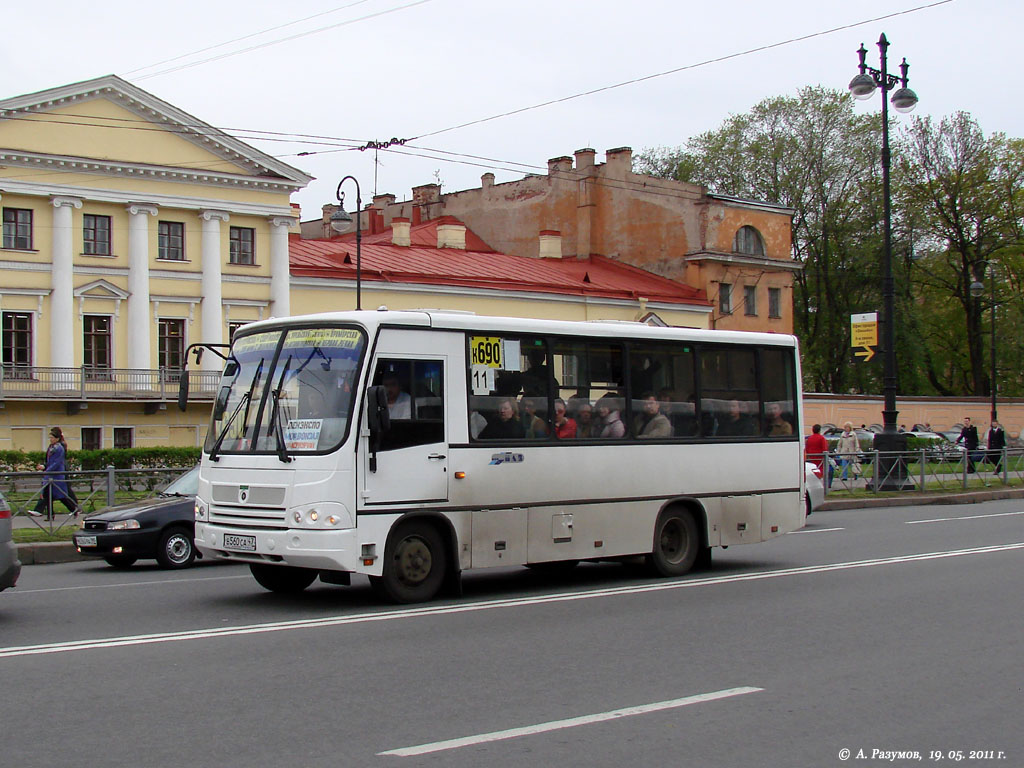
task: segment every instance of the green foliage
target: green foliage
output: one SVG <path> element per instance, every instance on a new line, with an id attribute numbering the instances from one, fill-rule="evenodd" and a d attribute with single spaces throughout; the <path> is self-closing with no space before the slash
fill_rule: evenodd
<path id="1" fill-rule="evenodd" d="M 106 449 L 93 451 L 69 451 L 67 465 L 68 470 L 99 470 L 111 465 L 118 469 L 143 468 L 190 467 L 198 462 L 201 455 L 201 447 L 149 447 L 147 448 L 115 449 Z M 45 460 L 45 453 L 41 451 L 9 451 L 0 451 L 0 470 L 7 472 L 34 472 L 38 464 L 43 464 Z"/>

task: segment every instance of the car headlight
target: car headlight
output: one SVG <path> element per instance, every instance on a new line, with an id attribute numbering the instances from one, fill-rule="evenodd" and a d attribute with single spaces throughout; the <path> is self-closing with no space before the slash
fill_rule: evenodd
<path id="1" fill-rule="evenodd" d="M 205 521 L 207 517 L 207 508 L 205 504 L 197 499 L 194 506 L 194 516 L 197 521 Z"/>
<path id="2" fill-rule="evenodd" d="M 135 519 L 114 521 L 108 525 L 108 530 L 132 530 L 141 528 L 139 521 Z"/>

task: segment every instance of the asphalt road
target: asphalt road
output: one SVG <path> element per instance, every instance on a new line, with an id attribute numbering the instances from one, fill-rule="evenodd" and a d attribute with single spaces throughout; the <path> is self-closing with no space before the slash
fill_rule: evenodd
<path id="1" fill-rule="evenodd" d="M 1024 659 L 1024 502 L 818 512 L 804 531 L 759 545 L 717 550 L 714 569 L 679 580 L 654 580 L 619 565 L 585 565 L 556 582 L 519 568 L 466 574 L 464 597 L 412 608 L 380 606 L 360 579 L 350 588 L 318 585 L 294 599 L 266 593 L 239 566 L 210 564 L 174 574 L 143 566 L 123 573 L 94 562 L 27 567 L 18 588 L 0 594 L 0 764 L 11 766 L 563 766 L 654 765 L 716 767 L 946 764 L 1024 766 L 1024 733 L 1019 726 Z"/>

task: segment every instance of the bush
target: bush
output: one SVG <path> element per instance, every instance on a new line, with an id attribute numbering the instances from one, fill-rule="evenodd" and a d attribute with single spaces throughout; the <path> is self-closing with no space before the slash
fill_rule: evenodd
<path id="1" fill-rule="evenodd" d="M 99 470 L 111 465 L 119 469 L 137 468 L 142 469 L 170 467 L 191 467 L 199 461 L 201 454 L 201 447 L 150 447 L 146 448 L 116 449 L 105 449 L 93 451 L 68 451 L 67 470 Z M 0 472 L 29 472 L 36 471 L 36 465 L 45 463 L 45 453 L 41 451 L 0 451 Z"/>

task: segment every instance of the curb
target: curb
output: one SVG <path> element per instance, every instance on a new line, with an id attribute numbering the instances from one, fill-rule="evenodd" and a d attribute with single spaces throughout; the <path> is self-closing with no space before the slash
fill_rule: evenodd
<path id="1" fill-rule="evenodd" d="M 911 492 L 907 496 L 875 498 L 851 498 L 832 501 L 826 500 L 814 512 L 855 509 L 869 507 L 896 507 L 914 505 L 942 505 L 979 503 L 996 500 L 1017 499 L 1024 499 L 1024 488 L 1015 488 L 1011 489 L 996 489 L 943 494 L 921 495 Z"/>
<path id="2" fill-rule="evenodd" d="M 67 542 L 45 542 L 18 544 L 17 548 L 19 561 L 24 565 L 33 565 L 63 563 L 81 561 L 90 559 L 80 554 L 72 541 Z"/>

